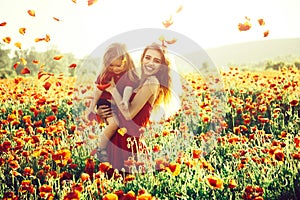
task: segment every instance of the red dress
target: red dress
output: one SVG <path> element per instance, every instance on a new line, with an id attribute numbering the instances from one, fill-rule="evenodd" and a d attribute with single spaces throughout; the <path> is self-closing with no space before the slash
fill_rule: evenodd
<path id="1" fill-rule="evenodd" d="M 106 72 L 103 76 L 102 78 L 101 75 L 98 76 L 96 81 L 94 82 L 97 84 L 101 85 L 109 83 L 112 79 L 113 78 L 116 85 L 116 87 L 121 95 L 123 95 L 124 90 L 126 86 L 129 86 L 135 88 L 136 84 L 137 86 L 137 81 L 131 81 L 127 72 L 124 72 L 120 74 L 116 74 L 112 72 Z M 103 104 L 110 105 L 110 103 L 108 103 L 112 98 L 111 94 L 108 92 L 104 90 L 101 95 L 97 103 L 97 107 Z"/>
<path id="2" fill-rule="evenodd" d="M 141 143 L 139 142 L 140 132 L 140 127 L 144 127 L 148 124 L 152 108 L 151 103 L 147 102 L 138 113 L 132 120 L 126 120 L 121 113 L 117 109 L 116 114 L 118 115 L 119 123 L 119 127 L 121 128 L 125 127 L 127 129 L 127 133 L 123 136 L 119 134 L 117 130 L 108 143 L 107 150 L 109 161 L 114 169 L 118 169 L 119 170 L 123 168 L 126 170 L 128 170 L 127 166 L 124 165 L 124 161 L 126 161 L 133 156 L 133 153 L 137 152 L 137 144 L 139 145 L 139 149 L 144 149 L 147 147 L 143 146 L 141 148 Z M 131 143 L 127 140 L 133 141 L 135 138 L 136 144 L 128 146 Z M 135 95 L 134 92 L 130 100 L 131 101 Z M 136 162 L 136 156 L 135 159 Z"/>

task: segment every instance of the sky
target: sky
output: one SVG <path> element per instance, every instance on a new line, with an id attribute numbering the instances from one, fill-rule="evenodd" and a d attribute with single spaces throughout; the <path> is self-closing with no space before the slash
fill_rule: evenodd
<path id="1" fill-rule="evenodd" d="M 300 38 L 300 28 L 299 24 L 300 14 L 299 10 L 300 6 L 299 0 L 224 0 L 135 0 L 99 0 L 94 4 L 90 6 L 87 5 L 87 0 L 79 0 L 75 3 L 71 0 L 0 0 L 0 23 L 7 22 L 6 26 L 0 26 L 0 36 L 1 42 L 6 48 L 15 49 L 14 42 L 20 42 L 23 50 L 32 47 L 42 51 L 52 47 L 56 47 L 63 52 L 68 53 L 72 53 L 79 57 L 87 55 L 94 51 L 102 43 L 119 34 L 137 29 L 150 28 L 156 28 L 165 29 L 177 32 L 191 39 L 205 49 L 217 47 L 230 44 L 260 40 L 266 40 L 284 38 Z M 245 22 L 245 16 L 247 16 L 252 24 L 252 28 L 247 31 L 240 32 L 237 27 L 239 23 Z M 34 39 L 44 37 L 47 33 L 51 38 L 49 42 L 35 42 Z M 162 22 L 170 18 L 172 16 L 173 24 L 167 28 L 163 26 Z M 12 40 L 10 44 L 3 43 L 2 38 L 10 36 Z M 256 19 L 263 18 L 265 22 L 265 26 L 259 26 Z M 23 36 L 19 32 L 20 27 L 25 27 L 26 31 Z M 33 17 L 26 12 L 29 10 L 34 10 L 36 15 Z M 263 38 L 263 32 L 269 29 L 269 35 Z M 182 5 L 182 10 L 176 14 L 176 10 Z M 53 17 L 57 17 L 60 21 L 53 20 Z"/>

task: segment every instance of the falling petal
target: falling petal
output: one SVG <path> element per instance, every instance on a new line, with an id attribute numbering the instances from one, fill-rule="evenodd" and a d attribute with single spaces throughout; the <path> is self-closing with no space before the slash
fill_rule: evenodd
<path id="1" fill-rule="evenodd" d="M 123 136 L 127 133 L 127 129 L 124 127 L 118 129 L 118 133 L 122 136 Z"/>
<path id="2" fill-rule="evenodd" d="M 183 5 L 181 5 L 177 8 L 176 13 L 182 12 L 180 11 L 183 9 Z"/>
<path id="3" fill-rule="evenodd" d="M 51 83 L 49 82 L 45 82 L 43 86 L 46 90 L 49 90 L 50 86 L 51 88 Z"/>
<path id="4" fill-rule="evenodd" d="M 32 63 L 35 64 L 39 64 L 39 61 L 37 60 L 33 60 Z"/>
<path id="5" fill-rule="evenodd" d="M 60 81 L 57 81 L 56 84 L 57 88 L 58 87 L 62 85 Z"/>
<path id="6" fill-rule="evenodd" d="M 88 6 L 90 6 L 96 3 L 98 0 L 88 0 Z"/>
<path id="7" fill-rule="evenodd" d="M 26 28 L 22 27 L 23 28 L 19 28 L 19 33 L 23 35 L 25 34 L 26 30 Z"/>
<path id="8" fill-rule="evenodd" d="M 269 34 L 269 30 L 266 30 L 264 33 L 264 37 L 267 37 Z"/>
<path id="9" fill-rule="evenodd" d="M 39 42 L 45 40 L 45 38 L 35 38 L 34 40 L 35 42 Z"/>
<path id="10" fill-rule="evenodd" d="M 170 18 L 162 22 L 163 26 L 166 28 L 167 28 L 171 25 L 173 24 L 172 16 L 170 16 Z"/>
<path id="11" fill-rule="evenodd" d="M 248 21 L 252 20 L 247 16 L 245 16 L 245 19 Z"/>
<path id="12" fill-rule="evenodd" d="M 161 40 L 161 42 L 165 40 L 165 38 L 162 34 L 158 39 L 160 42 Z"/>
<path id="13" fill-rule="evenodd" d="M 77 0 L 72 0 L 73 3 L 77 3 Z"/>
<path id="14" fill-rule="evenodd" d="M 21 71 L 20 73 L 23 74 L 29 74 L 30 72 L 30 71 L 28 67 L 24 67 Z"/>
<path id="15" fill-rule="evenodd" d="M 174 44 L 177 40 L 178 39 L 174 38 L 171 40 L 167 40 L 169 41 L 165 40 L 165 42 L 168 44 Z"/>
<path id="16" fill-rule="evenodd" d="M 7 37 L 3 38 L 3 41 L 8 44 L 10 44 L 11 40 L 11 38 L 10 37 Z"/>
<path id="17" fill-rule="evenodd" d="M 56 56 L 52 59 L 57 60 L 59 60 L 64 56 L 60 55 L 58 56 Z"/>
<path id="18" fill-rule="evenodd" d="M 21 49 L 22 47 L 21 48 L 22 44 L 19 42 L 17 42 L 14 44 L 17 48 Z"/>
<path id="19" fill-rule="evenodd" d="M 97 87 L 98 89 L 102 91 L 103 91 L 111 85 L 110 83 L 106 84 L 100 84 L 102 85 L 98 84 Z"/>
<path id="20" fill-rule="evenodd" d="M 265 24 L 265 23 L 264 19 L 260 18 L 259 20 L 258 18 L 258 22 L 260 26 L 264 26 Z"/>
<path id="21" fill-rule="evenodd" d="M 59 18 L 54 17 L 52 18 L 56 21 L 61 21 Z"/>
<path id="22" fill-rule="evenodd" d="M 16 62 L 13 66 L 14 69 L 16 69 L 20 63 L 21 62 Z"/>
<path id="23" fill-rule="evenodd" d="M 47 33 L 46 36 L 44 39 L 47 43 L 48 42 L 50 41 L 50 37 Z"/>
<path id="24" fill-rule="evenodd" d="M 249 30 L 252 26 L 253 25 L 249 22 L 247 21 L 243 23 L 239 23 L 238 26 L 239 31 L 245 31 Z"/>
<path id="25" fill-rule="evenodd" d="M 6 26 L 7 24 L 7 22 L 2 22 L 1 24 L 0 22 L 0 26 Z"/>
<path id="26" fill-rule="evenodd" d="M 35 11 L 33 10 L 29 10 L 27 11 L 30 16 L 35 17 Z"/>
<path id="27" fill-rule="evenodd" d="M 27 65 L 27 63 L 26 59 L 22 58 L 20 58 L 20 62 L 21 61 L 23 65 Z"/>
<path id="28" fill-rule="evenodd" d="M 73 63 L 68 67 L 71 68 L 76 68 L 77 64 Z"/>
<path id="29" fill-rule="evenodd" d="M 38 79 L 39 79 L 46 74 L 40 71 L 39 73 L 38 71 Z"/>

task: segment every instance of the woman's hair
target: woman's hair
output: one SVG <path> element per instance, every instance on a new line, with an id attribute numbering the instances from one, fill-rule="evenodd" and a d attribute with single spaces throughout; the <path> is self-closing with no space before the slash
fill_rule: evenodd
<path id="1" fill-rule="evenodd" d="M 125 72 L 128 73 L 128 76 L 131 81 L 136 81 L 139 79 L 136 71 L 134 63 L 132 59 L 132 58 L 128 52 L 125 44 L 121 43 L 112 43 L 107 47 L 106 51 L 103 56 L 103 64 L 102 71 L 100 74 L 100 79 L 101 81 L 106 78 L 107 74 L 110 73 L 109 67 L 113 61 L 117 59 L 122 59 L 120 60 L 125 61 Z"/>
<path id="2" fill-rule="evenodd" d="M 162 62 L 159 70 L 155 75 L 158 80 L 160 84 L 160 90 L 154 103 L 154 105 L 158 105 L 158 104 L 162 103 L 166 104 L 170 102 L 171 96 L 171 89 L 170 91 L 171 84 L 170 67 L 170 63 L 167 57 L 166 56 L 166 49 L 160 45 L 156 43 L 152 43 L 151 45 L 145 47 L 141 57 L 141 64 L 143 64 L 143 60 L 146 53 L 149 49 L 155 50 L 159 52 L 161 55 L 161 60 Z M 141 80 L 142 85 L 145 80 Z M 143 73 L 143 66 L 142 68 L 142 75 Z"/>

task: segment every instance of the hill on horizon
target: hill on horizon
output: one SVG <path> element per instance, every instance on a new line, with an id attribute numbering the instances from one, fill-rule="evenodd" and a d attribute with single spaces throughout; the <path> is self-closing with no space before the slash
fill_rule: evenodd
<path id="1" fill-rule="evenodd" d="M 205 49 L 208 55 L 215 65 L 219 67 L 223 67 L 231 65 L 238 65 L 242 67 L 273 60 L 275 62 L 279 61 L 290 62 L 294 59 L 300 59 L 300 38 L 288 38 L 286 39 L 277 39 L 257 41 L 242 43 L 221 46 L 221 47 Z"/>

